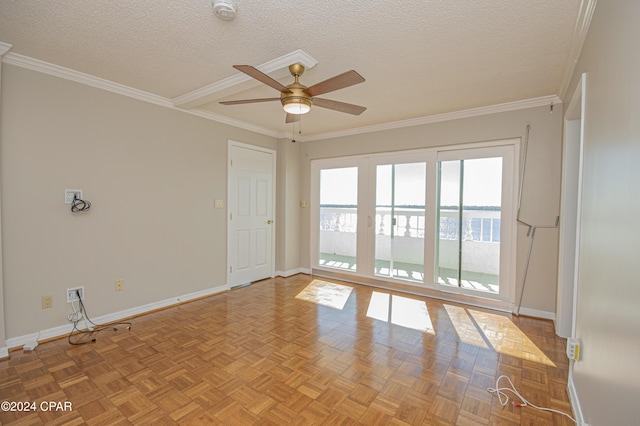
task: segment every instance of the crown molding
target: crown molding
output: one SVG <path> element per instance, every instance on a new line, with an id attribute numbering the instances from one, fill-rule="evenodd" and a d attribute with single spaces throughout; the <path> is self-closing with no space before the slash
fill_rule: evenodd
<path id="1" fill-rule="evenodd" d="M 179 108 L 173 108 L 180 111 L 181 111 L 207 119 L 250 131 L 277 138 L 281 137 L 281 133 L 259 126 L 257 126 L 247 122 L 235 119 L 208 111 L 196 108 L 184 110 Z"/>
<path id="2" fill-rule="evenodd" d="M 173 107 L 169 99 L 146 92 L 94 76 L 22 55 L 10 52 L 2 57 L 2 62 L 72 81 L 137 99 L 154 104 L 167 107 Z"/>
<path id="3" fill-rule="evenodd" d="M 190 109 L 179 108 L 174 105 L 173 100 L 152 94 L 117 83 L 22 55 L 10 52 L 11 45 L 0 42 L 0 53 L 4 50 L 5 54 L 1 55 L 2 62 L 87 85 L 104 90 L 197 116 L 253 132 L 276 138 L 289 138 L 289 134 L 285 132 L 278 132 L 246 122 L 196 108 Z M 326 139 L 427 124 L 458 119 L 549 105 L 563 102 L 557 95 L 548 96 L 446 113 L 344 130 L 317 134 L 298 138 L 302 142 Z M 299 63 L 305 52 L 299 50 L 278 59 L 289 65 L 291 57 L 297 57 Z"/>
<path id="4" fill-rule="evenodd" d="M 5 55 L 1 52 L 8 52 L 12 45 L 0 42 L 0 55 L 2 62 L 45 74 L 72 81 L 111 92 L 172 109 L 253 132 L 276 138 L 282 137 L 278 132 L 225 116 L 196 108 L 190 109 L 179 108 L 174 106 L 172 100 L 94 76 L 77 71 L 11 52 Z M 302 63 L 308 68 L 312 67 L 318 62 L 301 50 L 297 50 L 267 63 L 275 69 L 283 62 L 287 66 L 295 62 L 287 62 L 293 60 Z M 252 80 L 247 75 L 247 80 Z"/>
<path id="5" fill-rule="evenodd" d="M 12 47 L 12 45 L 7 43 L 1 42 L 0 43 L 0 58 L 1 58 L 8 52 L 9 52 Z"/>
<path id="6" fill-rule="evenodd" d="M 569 53 L 564 68 L 560 84 L 558 88 L 558 93 L 560 98 L 564 99 L 566 94 L 582 50 L 596 6 L 597 0 L 582 0 L 580 6 L 578 14 L 574 28 L 574 32 L 571 41 Z"/>
<path id="7" fill-rule="evenodd" d="M 301 142 L 327 139 L 388 130 L 435 123 L 498 113 L 562 103 L 561 99 L 556 95 L 542 97 L 487 106 L 427 116 L 405 120 L 384 123 L 357 128 L 319 134 L 306 137 L 300 138 Z"/>
<path id="8" fill-rule="evenodd" d="M 246 82 L 255 82 L 256 87 L 259 83 L 244 73 L 239 72 L 231 76 L 172 99 L 173 106 L 178 108 L 189 109 L 208 103 L 225 96 L 224 91 L 231 88 Z M 295 51 L 259 65 L 256 68 L 267 74 L 285 70 L 287 71 L 280 76 L 276 76 L 273 78 L 279 78 L 289 74 L 288 68 L 290 64 L 299 63 L 304 65 L 306 69 L 310 69 L 316 65 L 318 61 L 303 51 L 299 49 Z"/>

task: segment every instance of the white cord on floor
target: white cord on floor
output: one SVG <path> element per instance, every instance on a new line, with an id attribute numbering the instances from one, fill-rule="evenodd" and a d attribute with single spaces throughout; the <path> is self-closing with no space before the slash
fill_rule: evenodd
<path id="1" fill-rule="evenodd" d="M 558 410 L 537 406 L 526 400 L 516 389 L 509 377 L 502 375 L 496 380 L 495 388 L 487 388 L 488 392 L 498 397 L 500 403 L 503 407 L 507 405 L 509 401 L 509 398 L 505 391 L 513 392 L 521 401 L 520 403 L 513 402 L 514 404 L 522 407 L 527 406 L 543 411 L 553 412 L 567 417 L 577 424 L 576 420 L 568 414 Z M 500 388 L 499 383 L 502 378 L 506 379 L 511 387 Z"/>

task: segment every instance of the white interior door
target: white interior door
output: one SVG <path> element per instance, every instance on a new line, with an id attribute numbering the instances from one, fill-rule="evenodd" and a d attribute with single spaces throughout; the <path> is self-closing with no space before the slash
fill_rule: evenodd
<path id="1" fill-rule="evenodd" d="M 275 165 L 275 152 L 230 141 L 229 148 L 228 191 L 228 251 L 229 265 L 227 282 L 230 288 L 273 276 L 274 264 L 274 186 L 273 181 Z"/>

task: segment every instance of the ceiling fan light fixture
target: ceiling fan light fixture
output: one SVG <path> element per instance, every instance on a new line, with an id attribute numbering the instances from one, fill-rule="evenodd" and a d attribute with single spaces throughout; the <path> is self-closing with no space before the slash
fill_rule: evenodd
<path id="1" fill-rule="evenodd" d="M 311 108 L 311 101 L 308 99 L 300 97 L 287 97 L 289 98 L 282 99 L 282 103 L 284 111 L 290 114 L 295 114 L 299 115 L 308 113 Z"/>
<path id="2" fill-rule="evenodd" d="M 299 78 L 305 70 L 302 64 L 297 63 L 289 66 L 289 70 L 295 80 L 292 84 L 285 86 L 256 68 L 249 65 L 233 65 L 234 68 L 280 92 L 280 100 L 286 114 L 285 123 L 299 122 L 301 115 L 309 112 L 313 103 L 319 107 L 333 110 L 354 115 L 359 115 L 367 109 L 365 107 L 317 97 L 316 96 L 358 84 L 366 80 L 355 71 L 351 70 L 308 87 L 299 82 Z M 258 99 L 249 99 L 234 101 L 221 101 L 220 104 L 229 105 L 275 101 L 279 98 L 262 98 Z"/>

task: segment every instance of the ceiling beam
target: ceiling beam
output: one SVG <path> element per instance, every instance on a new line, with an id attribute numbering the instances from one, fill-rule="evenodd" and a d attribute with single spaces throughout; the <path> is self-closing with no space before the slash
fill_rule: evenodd
<path id="1" fill-rule="evenodd" d="M 177 108 L 186 109 L 191 109 L 216 100 L 260 85 L 260 82 L 243 73 L 239 72 L 233 75 L 172 99 L 173 106 Z M 256 68 L 275 79 L 281 78 L 289 75 L 288 67 L 292 64 L 297 63 L 304 65 L 306 69 L 310 69 L 317 64 L 316 60 L 302 50 L 295 51 L 259 65 Z M 233 64 L 229 64 L 230 69 Z"/>

